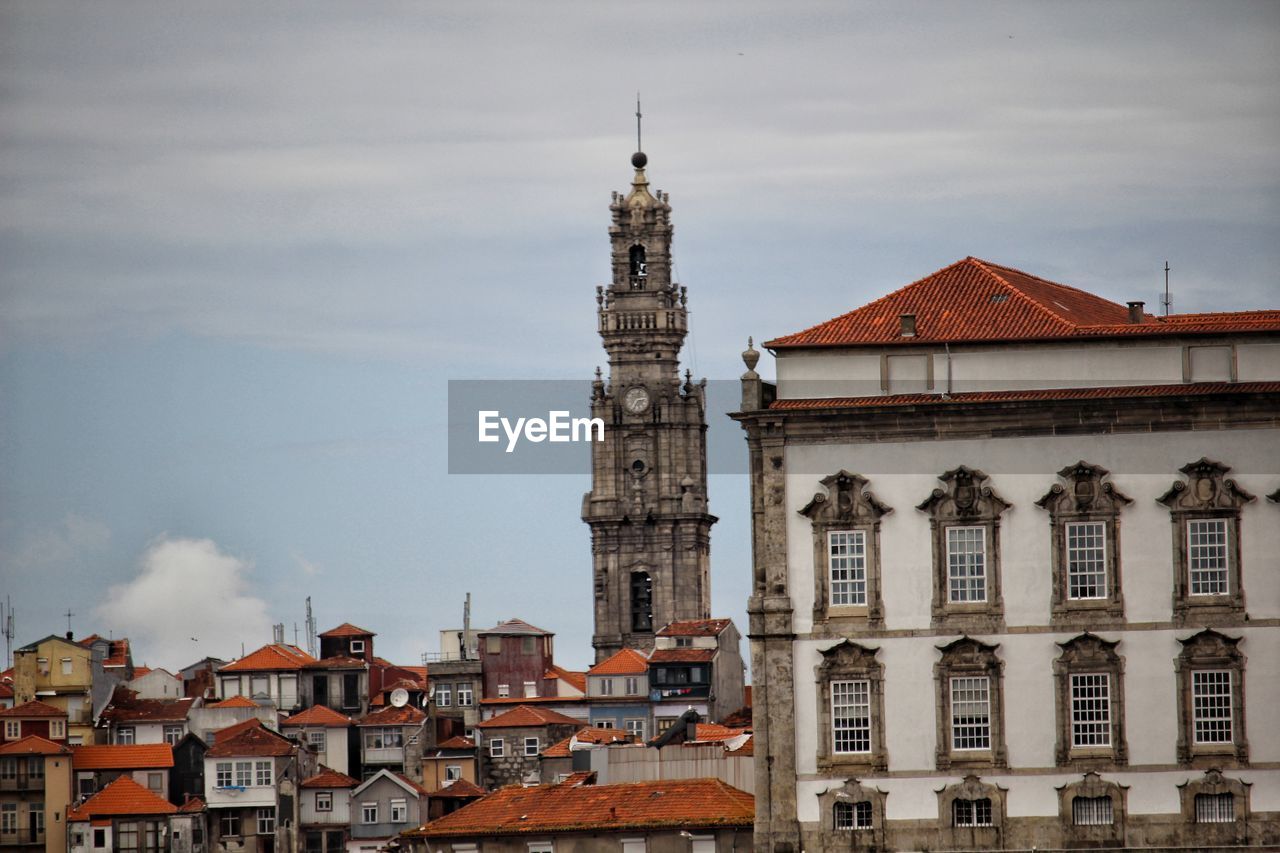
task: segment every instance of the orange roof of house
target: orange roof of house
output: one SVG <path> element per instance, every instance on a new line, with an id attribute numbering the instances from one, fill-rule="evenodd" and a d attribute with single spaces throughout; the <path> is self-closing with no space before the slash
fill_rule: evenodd
<path id="1" fill-rule="evenodd" d="M 635 743 L 636 739 L 625 731 L 618 729 L 610 729 L 590 727 L 584 727 L 576 733 L 550 746 L 542 752 L 542 756 L 548 758 L 557 758 L 570 757 L 572 753 L 571 746 L 575 743 L 603 744 L 620 743 Z"/>
<path id="2" fill-rule="evenodd" d="M 315 705 L 310 708 L 288 717 L 281 722 L 281 726 L 306 726 L 345 727 L 352 724 L 352 719 L 325 706 Z"/>
<path id="3" fill-rule="evenodd" d="M 9 682 L 0 682 L 0 698 L 13 698 L 14 694 L 14 688 Z"/>
<path id="4" fill-rule="evenodd" d="M 749 736 L 742 744 L 735 748 L 729 748 L 728 752 L 734 755 L 750 756 L 754 756 L 754 736 Z"/>
<path id="5" fill-rule="evenodd" d="M 254 718 L 215 734 L 215 742 L 205 754 L 210 757 L 243 756 L 283 756 L 291 754 L 296 747 L 293 743 L 284 737 L 264 727 L 259 719 Z M 241 729 L 230 736 L 226 738 L 223 733 L 243 725 Z"/>
<path id="6" fill-rule="evenodd" d="M 134 677 L 135 679 L 143 676 L 153 671 L 149 666 L 134 666 Z"/>
<path id="7" fill-rule="evenodd" d="M 72 765 L 77 770 L 101 770 L 155 768 L 168 768 L 174 766 L 172 747 L 167 744 L 133 744 L 131 745 L 78 745 L 72 747 Z"/>
<path id="8" fill-rule="evenodd" d="M 437 744 L 437 748 L 443 750 L 467 750 L 474 749 L 476 745 L 473 739 L 460 736 L 453 736 Z"/>
<path id="9" fill-rule="evenodd" d="M 307 788 L 354 788 L 360 784 L 358 780 L 325 766 L 321 765 L 318 773 L 303 781 L 300 787 Z"/>
<path id="10" fill-rule="evenodd" d="M 178 808 L 135 781 L 127 774 L 118 777 L 79 806 L 68 810 L 67 821 L 83 821 L 95 818 L 128 815 L 159 815 L 176 813 Z"/>
<path id="11" fill-rule="evenodd" d="M 193 796 L 187 794 L 183 804 L 177 809 L 181 813 L 193 813 L 203 811 L 207 808 L 204 800 L 197 796 Z"/>
<path id="12" fill-rule="evenodd" d="M 69 754 L 71 750 L 66 746 L 35 735 L 29 735 L 18 740 L 0 745 L 0 755 L 42 755 Z"/>
<path id="13" fill-rule="evenodd" d="M 728 619 L 705 619 L 703 620 L 691 620 L 672 622 L 660 630 L 656 636 L 668 637 L 675 636 L 715 636 L 722 632 L 732 621 Z"/>
<path id="14" fill-rule="evenodd" d="M 563 680 L 577 690 L 584 693 L 586 692 L 586 672 L 572 671 L 553 664 L 543 678 L 557 678 Z"/>
<path id="15" fill-rule="evenodd" d="M 377 711 L 372 712 L 356 722 L 360 726 L 372 725 L 393 726 L 418 725 L 426 718 L 426 713 L 410 704 L 401 707 L 387 706 Z"/>
<path id="16" fill-rule="evenodd" d="M 488 720 L 478 723 L 476 727 L 483 728 L 532 727 L 555 724 L 562 724 L 581 725 L 582 721 L 550 710 L 529 705 L 521 705 L 515 708 L 498 715 Z"/>
<path id="17" fill-rule="evenodd" d="M 486 796 L 487 792 L 470 781 L 459 778 L 445 783 L 441 788 L 429 795 L 433 798 L 473 799 Z"/>
<path id="18" fill-rule="evenodd" d="M 241 658 L 218 669 L 218 673 L 290 670 L 299 670 L 304 665 L 315 661 L 315 659 L 298 647 L 286 644 L 268 644 Z"/>
<path id="19" fill-rule="evenodd" d="M 256 717 L 250 717 L 213 732 L 213 739 L 227 739 L 235 736 L 242 732 L 254 727 L 263 725 L 261 720 Z"/>
<path id="20" fill-rule="evenodd" d="M 318 634 L 319 637 L 326 638 L 358 637 L 365 636 L 376 636 L 375 632 L 356 626 L 348 622 L 345 622 L 334 628 Z"/>
<path id="21" fill-rule="evenodd" d="M 736 729 L 713 723 L 695 723 L 695 737 L 685 743 L 696 743 L 719 742 L 733 739 L 749 732 L 745 729 Z"/>
<path id="22" fill-rule="evenodd" d="M 130 646 L 128 638 L 110 639 L 93 634 L 79 641 L 80 645 L 87 648 L 97 641 L 104 641 L 109 644 L 107 653 L 102 662 L 103 667 L 117 667 L 126 665 L 130 657 Z"/>
<path id="23" fill-rule="evenodd" d="M 205 706 L 211 708 L 259 708 L 258 704 L 252 700 L 242 695 L 237 695 Z"/>
<path id="24" fill-rule="evenodd" d="M 651 664 L 664 663 L 691 663 L 708 662 L 714 659 L 717 649 L 686 648 L 655 649 L 648 659 Z"/>
<path id="25" fill-rule="evenodd" d="M 608 785 L 566 784 L 532 787 L 508 786 L 405 835 L 433 838 L 546 834 L 577 831 L 610 832 L 676 827 L 694 829 L 721 827 L 749 828 L 754 822 L 754 797 L 717 779 L 690 779 Z"/>
<path id="26" fill-rule="evenodd" d="M 642 652 L 632 649 L 624 648 L 589 669 L 587 674 L 596 676 L 605 675 L 619 675 L 642 674 L 647 671 L 648 659 Z"/>
<path id="27" fill-rule="evenodd" d="M 0 717 L 26 718 L 66 717 L 67 713 L 63 710 L 38 700 L 31 700 L 14 707 L 0 710 Z"/>
<path id="28" fill-rule="evenodd" d="M 157 722 L 185 720 L 194 702 L 192 698 L 166 700 L 162 699 L 135 699 L 122 703 L 109 705 L 102 713 L 101 717 L 109 721 L 120 722 L 141 722 L 148 721 Z"/>
<path id="29" fill-rule="evenodd" d="M 1280 311 L 1273 310 L 1204 314 L 1173 315 L 1165 318 L 1144 313 L 1141 323 L 1130 323 L 1127 306 L 1008 267 L 969 256 L 858 309 L 802 331 L 765 342 L 768 348 L 851 346 L 1025 340 L 1057 340 L 1069 338 L 1201 334 L 1233 332 L 1280 331 Z M 915 336 L 902 336 L 900 315 L 915 315 Z"/>
<path id="30" fill-rule="evenodd" d="M 341 669 L 364 668 L 368 666 L 367 662 L 361 659 L 345 655 L 337 655 L 312 661 L 303 665 L 305 669 Z"/>
<path id="31" fill-rule="evenodd" d="M 884 395 L 857 397 L 777 400 L 770 404 L 770 409 L 797 410 L 843 408 L 849 407 L 870 408 L 881 406 L 951 406 L 976 403 L 1039 402 L 1164 397 L 1193 397 L 1226 394 L 1237 396 L 1249 394 L 1272 394 L 1280 392 L 1280 381 L 1261 381 L 1257 382 L 1225 382 L 1130 386 L 1109 386 L 1085 388 L 1070 388 L 961 392 L 944 397 L 940 393 Z"/>

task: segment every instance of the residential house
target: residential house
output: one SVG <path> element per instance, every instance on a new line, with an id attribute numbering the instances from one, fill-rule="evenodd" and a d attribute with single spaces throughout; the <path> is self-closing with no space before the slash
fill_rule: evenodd
<path id="1" fill-rule="evenodd" d="M 217 669 L 218 696 L 221 700 L 242 695 L 261 705 L 271 704 L 283 713 L 301 709 L 301 695 L 299 691 L 299 681 L 305 665 L 316 660 L 298 647 L 282 643 L 273 643 L 262 647 L 239 659 Z"/>
<path id="2" fill-rule="evenodd" d="M 67 816 L 68 853 L 101 853 L 105 851 L 148 853 L 171 853 L 171 817 L 178 814 L 178 808 L 128 776 L 121 776 L 87 800 L 70 810 Z"/>
<path id="3" fill-rule="evenodd" d="M 464 779 L 472 783 L 477 781 L 477 767 L 476 744 L 474 739 L 461 736 L 454 736 L 441 741 L 423 756 L 423 786 L 433 794 L 455 781 Z"/>
<path id="4" fill-rule="evenodd" d="M 425 747 L 424 738 L 427 713 L 408 705 L 402 707 L 388 706 L 373 712 L 357 722 L 361 740 L 361 774 L 366 778 L 381 769 L 405 773 L 419 779 L 422 771 L 422 755 Z"/>
<path id="5" fill-rule="evenodd" d="M 112 678 L 113 685 L 131 680 L 135 675 L 135 669 L 131 653 L 131 646 L 128 638 L 104 638 L 97 634 L 93 634 L 79 641 L 82 646 L 91 650 L 95 660 L 100 661 L 103 668 Z"/>
<path id="6" fill-rule="evenodd" d="M 3 742 L 16 741 L 28 736 L 36 736 L 64 744 L 68 744 L 68 718 L 65 710 L 38 700 L 32 700 L 0 711 L 0 725 Z"/>
<path id="7" fill-rule="evenodd" d="M 11 850 L 44 851 L 48 853 L 62 853 L 67 849 L 66 814 L 72 800 L 70 749 L 63 743 L 57 743 L 31 734 L 19 740 L 0 744 L 0 849 Z"/>
<path id="8" fill-rule="evenodd" d="M 339 655 L 310 662 L 304 665 L 301 671 L 303 695 L 301 704 L 308 708 L 316 706 L 327 708 L 350 716 L 361 716 L 369 711 L 369 664 L 364 660 L 346 655 Z"/>
<path id="9" fill-rule="evenodd" d="M 90 796 L 120 776 L 127 776 L 162 798 L 169 799 L 169 777 L 174 764 L 172 748 L 167 744 L 157 744 L 72 746 L 72 761 L 75 794 L 79 798 Z"/>
<path id="10" fill-rule="evenodd" d="M 969 257 L 809 330 L 771 339 L 778 382 L 766 383 L 754 369 L 760 354 L 748 347 L 739 420 L 746 431 L 753 507 L 753 588 L 748 604 L 753 662 L 758 851 L 874 846 L 887 849 L 1274 848 L 1280 844 L 1280 730 L 1269 716 L 1280 701 L 1280 350 L 1280 310 L 1158 316 L 1009 267 Z"/>
<path id="11" fill-rule="evenodd" d="M 358 739 L 354 736 L 355 731 L 353 719 L 321 705 L 315 705 L 283 720 L 280 725 L 281 734 L 307 745 L 315 754 L 317 763 L 344 774 L 357 769 L 360 760 Z"/>
<path id="12" fill-rule="evenodd" d="M 641 651 L 624 648 L 587 670 L 587 695 L 590 703 L 589 720 L 591 726 L 623 730 L 642 741 L 652 729 L 648 677 L 649 664 L 647 655 Z"/>
<path id="13" fill-rule="evenodd" d="M 189 800 L 195 798 L 203 799 L 205 795 L 204 760 L 209 746 L 200 737 L 193 733 L 189 733 L 172 748 L 173 762 L 169 780 L 169 798 L 172 803 L 181 806 Z"/>
<path id="14" fill-rule="evenodd" d="M 37 700 L 57 708 L 66 717 L 70 743 L 94 743 L 94 724 L 97 714 L 109 701 L 115 686 L 120 683 L 119 670 L 107 671 L 103 665 L 103 647 L 96 651 L 64 636 L 52 635 L 14 650 L 14 691 L 16 704 Z M 51 739 L 62 740 L 63 735 Z"/>
<path id="15" fill-rule="evenodd" d="M 206 745 L 212 745 L 216 738 L 218 732 L 224 730 L 251 719 L 258 719 L 267 729 L 278 729 L 279 717 L 273 705 L 262 705 L 244 696 L 235 696 L 230 698 L 192 707 L 188 714 L 187 725 L 189 731 L 198 735 Z"/>
<path id="16" fill-rule="evenodd" d="M 427 822 L 432 821 L 451 813 L 487 795 L 486 791 L 467 779 L 456 779 L 449 782 L 438 790 L 432 792 L 428 800 L 428 807 Z"/>
<path id="17" fill-rule="evenodd" d="M 491 790 L 505 785 L 537 783 L 540 778 L 540 757 L 545 747 L 567 738 L 582 727 L 582 721 L 540 706 L 522 705 L 477 724 L 476 730 L 480 764 L 480 785 Z"/>
<path id="18" fill-rule="evenodd" d="M 256 719 L 250 719 L 218 734 L 205 755 L 206 804 L 209 810 L 210 831 L 215 850 L 233 850 L 245 853 L 273 853 L 297 849 L 298 787 L 301 779 L 313 776 L 315 767 L 309 752 L 281 735 L 265 727 Z"/>
<path id="19" fill-rule="evenodd" d="M 133 679 L 125 683 L 125 687 L 135 692 L 139 699 L 169 700 L 186 697 L 183 679 L 163 668 L 152 669 L 141 667 L 135 667 Z"/>
<path id="20" fill-rule="evenodd" d="M 593 770 L 587 752 L 601 747 L 617 744 L 642 746 L 635 737 L 623 730 L 612 727 L 588 727 L 580 729 L 572 735 L 546 747 L 541 753 L 539 767 L 539 781 L 544 784 L 560 782 L 571 776 L 575 771 Z"/>
<path id="21" fill-rule="evenodd" d="M 553 642 L 554 634 L 517 619 L 510 619 L 488 630 L 477 632 L 479 637 L 483 679 L 483 699 L 536 699 L 544 694 L 543 678 L 553 665 Z"/>
<path id="22" fill-rule="evenodd" d="M 178 812 L 170 816 L 170 853 L 205 853 L 209 849 L 208 840 L 208 808 L 200 797 L 186 797 L 178 807 Z"/>
<path id="23" fill-rule="evenodd" d="M 661 734 L 685 710 L 694 709 L 705 719 L 720 720 L 744 706 L 744 665 L 740 650 L 740 635 L 730 619 L 707 619 L 670 623 L 656 634 L 654 651 L 649 656 L 650 697 L 653 704 L 654 734 Z"/>
<path id="24" fill-rule="evenodd" d="M 421 824 L 427 814 L 428 793 L 422 786 L 402 774 L 383 768 L 368 778 L 351 792 L 351 843 L 348 849 L 355 851 L 368 851 L 379 850 L 406 830 Z"/>
<path id="25" fill-rule="evenodd" d="M 754 785 L 754 754 L 752 734 L 749 729 L 700 722 L 696 712 L 686 712 L 677 723 L 641 750 L 610 746 L 581 753 L 573 768 L 596 772 L 600 785 L 666 779 L 717 778 L 738 789 L 752 793 Z"/>
<path id="26" fill-rule="evenodd" d="M 206 699 L 212 699 L 217 696 L 216 677 L 216 671 L 229 662 L 215 657 L 206 657 L 181 669 L 176 675 L 183 681 L 183 695 L 188 697 Z"/>
<path id="27" fill-rule="evenodd" d="M 173 746 L 187 734 L 187 720 L 195 700 L 190 698 L 150 699 L 141 698 L 130 689 L 122 686 L 117 689 L 112 703 L 105 708 L 99 718 L 99 727 L 106 729 L 107 735 L 102 741 L 113 744 L 144 744 L 165 743 Z"/>
<path id="28" fill-rule="evenodd" d="M 351 792 L 361 784 L 355 779 L 334 769 L 320 765 L 317 773 L 302 781 L 300 799 L 300 817 L 303 853 L 345 853 L 351 829 Z"/>
<path id="29" fill-rule="evenodd" d="M 681 851 L 696 853 L 722 853 L 751 850 L 754 797 L 717 779 L 669 780 L 606 786 L 591 784 L 591 774 L 577 774 L 561 784 L 530 787 L 506 787 L 454 812 L 402 835 L 401 845 L 419 853 L 548 853 L 552 851 L 591 851 L 595 853 L 631 853 Z"/>
<path id="30" fill-rule="evenodd" d="M 481 719 L 479 701 L 483 694 L 482 661 L 478 658 L 442 658 L 430 662 L 427 675 L 433 711 L 437 719 L 457 722 L 449 730 L 464 733 L 472 729 Z"/>

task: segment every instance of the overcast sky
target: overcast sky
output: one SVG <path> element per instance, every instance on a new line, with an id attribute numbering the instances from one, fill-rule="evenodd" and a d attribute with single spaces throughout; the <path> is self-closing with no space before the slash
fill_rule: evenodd
<path id="1" fill-rule="evenodd" d="M 321 631 L 347 620 L 378 631 L 377 651 L 403 664 L 437 648 L 436 631 L 459 624 L 464 593 L 472 591 L 478 625 L 518 616 L 556 632 L 560 662 L 583 667 L 590 661 L 591 591 L 588 532 L 578 517 L 586 476 L 449 476 L 444 453 L 447 379 L 587 378 L 604 357 L 595 329 L 594 287 L 608 280 L 608 194 L 629 184 L 636 90 L 643 93 L 650 181 L 672 195 L 677 277 L 689 290 L 693 334 L 683 356 L 699 377 L 734 379 L 748 333 L 764 340 L 825 320 L 971 254 L 1117 299 L 1156 301 L 1169 260 L 1175 312 L 1280 307 L 1280 3 L 919 3 L 63 3 L 40 0 L 0 5 L 0 595 L 14 599 L 20 644 L 66 628 L 133 638 L 136 661 L 173 667 L 269 642 L 271 622 L 302 625 L 304 596 L 311 594 Z M 711 481 L 713 608 L 744 630 L 750 562 L 745 478 L 725 474 Z M 713 412 L 711 441 L 746 456 L 737 426 Z"/>

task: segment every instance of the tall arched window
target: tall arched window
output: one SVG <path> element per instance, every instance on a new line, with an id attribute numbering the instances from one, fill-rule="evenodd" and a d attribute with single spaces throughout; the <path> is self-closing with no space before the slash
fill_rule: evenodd
<path id="1" fill-rule="evenodd" d="M 647 275 L 647 270 L 645 249 L 643 245 L 636 244 L 631 247 L 629 255 L 631 284 L 633 289 L 643 289 L 644 280 Z"/>
<path id="2" fill-rule="evenodd" d="M 650 575 L 646 572 L 638 571 L 631 574 L 631 615 L 632 631 L 653 631 L 652 596 L 652 583 Z"/>

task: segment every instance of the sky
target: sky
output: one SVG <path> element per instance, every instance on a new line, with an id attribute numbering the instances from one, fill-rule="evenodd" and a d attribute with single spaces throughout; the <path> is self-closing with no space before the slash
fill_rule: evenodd
<path id="1" fill-rule="evenodd" d="M 636 91 L 641 92 L 650 184 L 671 194 L 676 278 L 688 288 L 692 333 L 681 356 L 697 377 L 734 381 L 748 334 L 760 341 L 823 322 L 970 254 L 1155 310 L 1168 261 L 1174 312 L 1280 307 L 1280 3 L 928 3 L 768 2 L 67 3 L 39 0 L 0 5 L 0 593 L 16 610 L 16 646 L 65 629 L 131 637 L 136 662 L 178 668 L 207 655 L 231 657 L 270 641 L 273 622 L 293 641 L 310 595 L 320 631 L 348 620 L 377 632 L 376 652 L 405 665 L 438 648 L 438 631 L 459 626 L 467 591 L 479 627 L 517 616 L 556 633 L 557 662 L 579 668 L 591 663 L 591 567 L 587 528 L 579 519 L 586 469 L 559 474 L 449 474 L 447 462 L 448 380 L 588 379 L 605 357 L 595 330 L 595 287 L 609 280 L 609 194 L 630 184 Z M 713 611 L 745 628 L 751 561 L 746 477 L 726 472 L 711 477 Z M 709 414 L 712 452 L 746 460 L 745 443 L 723 404 Z"/>

